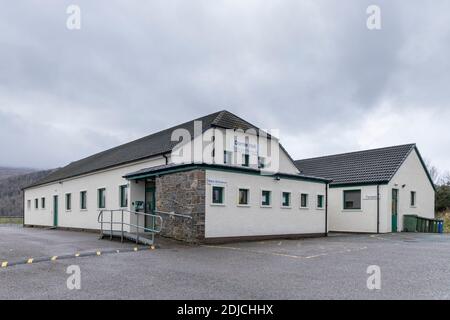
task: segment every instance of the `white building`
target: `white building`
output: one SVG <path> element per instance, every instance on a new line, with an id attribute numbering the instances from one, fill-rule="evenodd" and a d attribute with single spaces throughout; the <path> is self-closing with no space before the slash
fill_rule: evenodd
<path id="1" fill-rule="evenodd" d="M 328 211 L 329 231 L 348 232 L 381 233 L 394 232 L 403 230 L 403 214 L 414 214 L 427 218 L 434 218 L 435 210 L 435 187 L 418 150 L 415 144 L 404 145 L 364 151 L 334 155 L 296 161 L 297 168 L 304 174 L 324 177 L 333 180 L 329 186 L 329 200 Z"/>
<path id="2" fill-rule="evenodd" d="M 155 229 L 162 224 L 152 217 L 135 214 L 136 211 L 159 215 L 163 218 L 161 234 L 186 241 L 220 241 L 237 238 L 295 237 L 308 235 L 319 236 L 327 233 L 327 184 L 329 180 L 299 173 L 292 159 L 274 136 L 265 141 L 259 129 L 228 111 L 220 111 L 74 162 L 56 171 L 40 181 L 24 189 L 24 225 L 29 226 L 48 226 L 60 228 L 87 229 L 97 230 L 102 228 L 135 232 L 138 225 L 140 231 Z M 179 129 L 186 132 L 190 137 L 182 143 L 173 140 L 173 133 Z M 234 131 L 231 148 L 228 140 L 221 138 L 227 129 L 240 129 L 246 132 Z M 192 161 L 175 163 L 181 151 L 184 157 L 191 150 L 194 156 Z M 194 149 L 199 145 L 203 148 L 210 147 L 210 152 L 199 158 Z M 102 215 L 105 222 L 103 226 L 98 221 Z M 199 121 L 202 126 L 200 131 L 196 130 Z M 269 154 L 261 151 L 270 150 Z M 110 210 L 117 210 L 113 215 Z"/>

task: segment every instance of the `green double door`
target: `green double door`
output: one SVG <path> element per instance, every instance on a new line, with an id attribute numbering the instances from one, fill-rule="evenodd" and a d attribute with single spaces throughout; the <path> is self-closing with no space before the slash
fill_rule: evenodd
<path id="1" fill-rule="evenodd" d="M 392 232 L 397 232 L 398 230 L 398 196 L 399 192 L 398 189 L 392 189 Z"/>

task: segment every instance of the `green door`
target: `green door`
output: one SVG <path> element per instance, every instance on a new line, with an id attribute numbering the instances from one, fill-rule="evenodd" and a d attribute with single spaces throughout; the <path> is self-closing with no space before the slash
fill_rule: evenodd
<path id="1" fill-rule="evenodd" d="M 398 214 L 398 189 L 392 189 L 392 232 L 397 232 Z"/>
<path id="2" fill-rule="evenodd" d="M 59 196 L 55 195 L 53 197 L 53 226 L 56 227 L 57 227 L 58 223 L 58 197 Z"/>
<path id="3" fill-rule="evenodd" d="M 155 208 L 155 188 L 153 187 L 148 187 L 146 188 L 145 197 L 145 213 L 154 214 Z M 145 228 L 155 229 L 154 228 L 154 218 L 149 216 L 145 216 Z"/>

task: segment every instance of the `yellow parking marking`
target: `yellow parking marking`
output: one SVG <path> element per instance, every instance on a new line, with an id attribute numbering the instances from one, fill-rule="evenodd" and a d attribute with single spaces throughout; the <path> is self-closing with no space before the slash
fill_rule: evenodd
<path id="1" fill-rule="evenodd" d="M 6 261 L 4 262 L 2 262 L 1 266 L 2 268 L 6 268 L 8 266 L 8 262 Z"/>
<path id="2" fill-rule="evenodd" d="M 56 261 L 58 257 L 59 256 L 53 256 L 51 259 L 51 261 Z"/>

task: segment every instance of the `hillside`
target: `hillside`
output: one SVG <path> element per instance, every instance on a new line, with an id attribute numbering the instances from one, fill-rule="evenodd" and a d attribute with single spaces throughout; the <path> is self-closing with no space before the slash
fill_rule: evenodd
<path id="1" fill-rule="evenodd" d="M 54 170 L 37 171 L 30 169 L 0 168 L 0 216 L 23 216 L 23 197 L 21 189 L 22 188 L 42 178 L 52 172 Z"/>
<path id="2" fill-rule="evenodd" d="M 37 170 L 28 168 L 21 168 L 1 167 L 0 165 L 0 180 L 6 179 L 11 177 L 26 174 L 38 171 Z"/>

